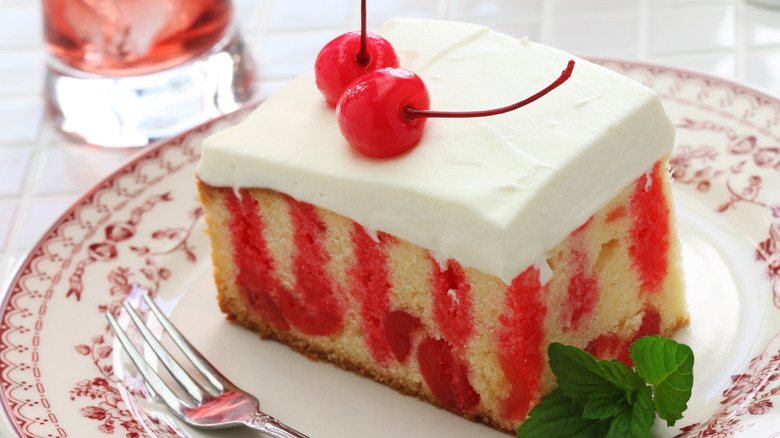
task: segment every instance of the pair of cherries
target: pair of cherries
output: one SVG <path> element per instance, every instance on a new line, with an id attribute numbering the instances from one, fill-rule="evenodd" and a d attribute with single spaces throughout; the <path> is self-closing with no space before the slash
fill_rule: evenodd
<path id="1" fill-rule="evenodd" d="M 375 158 L 387 158 L 400 155 L 411 149 L 420 141 L 427 118 L 434 117 L 460 118 L 490 116 L 500 114 L 522 107 L 540 98 L 567 80 L 572 74 L 574 61 L 570 60 L 566 68 L 554 82 L 534 95 L 514 104 L 491 110 L 459 112 L 431 111 L 429 93 L 422 79 L 412 71 L 399 67 L 399 61 L 391 44 L 382 37 L 365 31 L 365 11 L 361 32 L 349 32 L 334 39 L 323 47 L 315 62 L 315 82 L 329 105 L 335 106 L 338 123 L 343 136 L 354 149 L 367 156 Z"/>
<path id="2" fill-rule="evenodd" d="M 327 43 L 318 55 L 314 67 L 316 84 L 330 106 L 335 106 L 337 118 L 341 132 L 352 147 L 367 156 L 377 158 L 386 158 L 401 154 L 413 147 L 420 139 L 426 119 L 422 118 L 414 120 L 404 117 L 403 107 L 429 108 L 429 97 L 427 89 L 420 77 L 408 70 L 399 68 L 399 60 L 391 44 L 383 38 L 372 33 L 348 32 Z"/>

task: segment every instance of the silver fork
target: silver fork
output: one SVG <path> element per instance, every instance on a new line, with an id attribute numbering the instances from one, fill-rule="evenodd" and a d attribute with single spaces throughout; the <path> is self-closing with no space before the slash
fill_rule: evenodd
<path id="1" fill-rule="evenodd" d="M 174 342 L 213 388 L 207 388 L 195 381 L 165 349 L 130 304 L 126 300 L 123 305 L 144 339 L 191 400 L 183 400 L 171 389 L 148 363 L 134 345 L 110 311 L 105 312 L 109 323 L 123 347 L 147 383 L 178 418 L 190 425 L 201 428 L 224 428 L 244 425 L 263 432 L 275 438 L 308 438 L 307 436 L 285 425 L 273 417 L 259 411 L 259 402 L 257 398 L 234 385 L 206 360 L 171 323 L 144 290 L 141 297 Z"/>

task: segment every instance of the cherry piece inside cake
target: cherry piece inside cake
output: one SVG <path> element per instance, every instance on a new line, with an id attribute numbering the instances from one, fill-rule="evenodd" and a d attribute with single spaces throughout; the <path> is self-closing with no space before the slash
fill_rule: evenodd
<path id="1" fill-rule="evenodd" d="M 197 175 L 211 242 L 219 305 L 230 319 L 311 357 L 328 361 L 466 417 L 509 432 L 515 431 L 530 409 L 556 385 L 545 355 L 550 341 L 581 347 L 599 357 L 629 361 L 626 348 L 639 336 L 654 334 L 670 336 L 687 321 L 667 159 L 673 146 L 674 130 L 656 95 L 644 86 L 577 57 L 576 66 L 567 81 L 530 105 L 505 114 L 473 119 L 428 119 L 420 143 L 400 156 L 384 159 L 369 158 L 352 149 L 339 130 L 333 105 L 324 100 L 311 73 L 298 77 L 257 108 L 244 122 L 206 139 Z M 421 19 L 393 19 L 378 32 L 394 46 L 400 65 L 420 75 L 430 91 L 431 108 L 465 111 L 499 107 L 533 94 L 557 77 L 573 56 L 549 47 L 509 37 L 473 24 Z"/>

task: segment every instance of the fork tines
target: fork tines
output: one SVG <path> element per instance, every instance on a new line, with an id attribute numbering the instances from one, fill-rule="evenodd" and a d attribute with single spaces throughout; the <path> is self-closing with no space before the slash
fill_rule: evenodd
<path id="1" fill-rule="evenodd" d="M 124 308 L 144 339 L 177 382 L 181 385 L 184 390 L 195 402 L 199 404 L 209 397 L 215 397 L 225 389 L 226 379 L 208 363 L 205 359 L 173 325 L 149 296 L 145 290 L 133 288 L 139 292 L 142 299 L 171 338 L 193 365 L 207 380 L 216 390 L 216 394 L 207 390 L 192 378 L 170 354 L 151 331 L 138 313 L 127 300 L 123 304 Z M 115 334 L 137 368 L 151 388 L 166 404 L 178 414 L 183 407 L 193 409 L 191 405 L 181 400 L 169 387 L 138 350 L 111 312 L 107 311 L 106 316 Z"/>
<path id="2" fill-rule="evenodd" d="M 196 382 L 168 352 L 128 301 L 122 305 L 143 338 L 190 399 L 185 402 L 168 386 L 134 345 L 125 331 L 111 312 L 106 312 L 106 316 L 117 338 L 149 386 L 175 414 L 180 419 L 192 426 L 206 428 L 218 428 L 244 426 L 258 430 L 276 438 L 308 438 L 306 435 L 286 425 L 275 418 L 260 411 L 258 398 L 235 386 L 208 362 L 172 324 L 145 291 L 134 287 L 131 295 L 140 295 L 151 312 L 183 354 L 206 380 L 203 385 Z"/>

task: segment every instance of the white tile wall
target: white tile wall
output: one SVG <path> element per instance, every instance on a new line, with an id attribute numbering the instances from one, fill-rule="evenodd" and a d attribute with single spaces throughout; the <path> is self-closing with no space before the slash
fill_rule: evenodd
<path id="1" fill-rule="evenodd" d="M 488 24 L 500 31 L 554 45 L 579 55 L 650 60 L 747 82 L 780 96 L 780 9 L 768 9 L 740 0 L 369 0 L 368 5 L 369 26 L 373 28 L 394 14 L 465 20 Z M 0 295 L 5 289 L 17 265 L 45 231 L 83 193 L 129 158 L 134 150 L 106 149 L 83 146 L 61 138 L 44 119 L 42 84 L 45 67 L 39 0 L 4 0 L 0 2 Z M 260 95 L 268 95 L 291 77 L 309 68 L 322 45 L 344 31 L 359 29 L 359 0 L 234 0 L 240 23 L 259 65 Z"/>
<path id="2" fill-rule="evenodd" d="M 0 15 L 0 48 L 12 50 L 25 49 L 42 51 L 42 43 L 43 39 L 41 29 L 42 23 L 42 19 L 40 11 L 40 5 L 38 1 L 31 0 L 4 3 L 0 4 L 2 8 Z"/>
<path id="3" fill-rule="evenodd" d="M 539 15 L 543 8 L 543 1 L 537 0 L 520 1 L 514 0 L 454 0 L 451 5 L 452 18 L 459 19 L 473 19 L 483 17 L 510 16 L 513 17 Z"/>
<path id="4" fill-rule="evenodd" d="M 350 0 L 330 0 L 328 1 L 312 1 L 303 6 L 299 2 L 287 1 L 277 1 L 271 10 L 267 25 L 269 31 L 291 30 L 304 31 L 317 29 L 344 28 L 349 24 L 352 12 L 352 5 Z"/>
<path id="5" fill-rule="evenodd" d="M 3 96 L 0 102 L 0 144 L 18 144 L 31 145 L 36 142 L 43 121 L 44 105 L 43 101 L 38 92 L 31 94 L 21 94 L 13 93 Z"/>
<path id="6" fill-rule="evenodd" d="M 576 54 L 584 56 L 604 56 L 628 58 L 638 58 L 640 51 L 640 42 L 636 32 L 639 25 L 639 19 L 638 10 L 634 10 L 606 13 L 576 15 L 554 16 L 548 18 L 547 29 L 542 38 L 546 43 Z"/>
<path id="7" fill-rule="evenodd" d="M 735 5 L 714 3 L 714 4 L 690 6 L 659 10 L 649 10 L 647 20 L 647 47 L 648 55 L 659 55 L 679 53 L 702 52 L 708 52 L 735 49 L 737 44 L 737 35 L 735 15 Z M 686 38 L 679 38 L 684 34 Z"/>
<path id="8" fill-rule="evenodd" d="M 746 44 L 750 47 L 771 46 L 780 44 L 780 12 L 780 8 L 776 9 L 772 9 L 756 7 L 748 7 L 745 11 L 745 16 L 744 20 L 745 26 L 745 34 Z"/>

